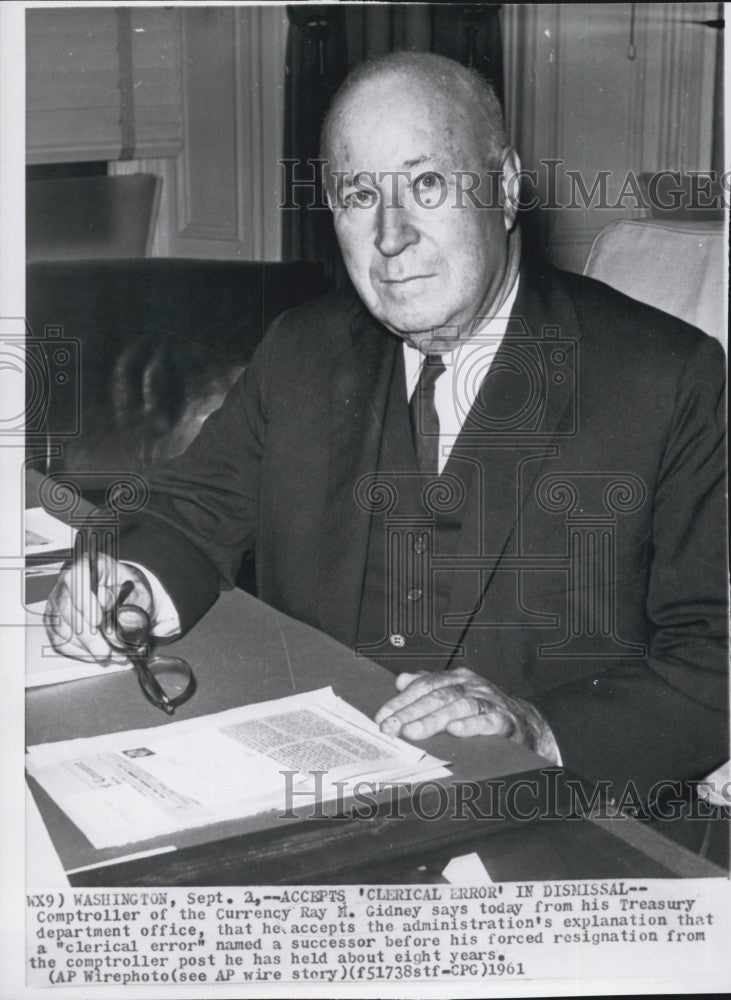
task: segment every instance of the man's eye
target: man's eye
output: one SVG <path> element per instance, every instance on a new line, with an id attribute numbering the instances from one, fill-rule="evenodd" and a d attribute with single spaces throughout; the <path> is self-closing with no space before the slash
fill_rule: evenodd
<path id="1" fill-rule="evenodd" d="M 442 204 L 447 194 L 447 185 L 443 176 L 435 172 L 425 172 L 415 179 L 413 186 L 413 193 L 415 201 L 422 207 L 431 208 Z"/>
<path id="2" fill-rule="evenodd" d="M 346 208 L 370 208 L 374 204 L 376 196 L 374 191 L 369 189 L 357 189 L 346 195 L 343 201 Z"/>

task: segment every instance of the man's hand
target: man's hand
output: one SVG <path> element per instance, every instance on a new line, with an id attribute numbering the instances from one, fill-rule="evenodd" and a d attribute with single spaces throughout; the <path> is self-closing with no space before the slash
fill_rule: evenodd
<path id="1" fill-rule="evenodd" d="M 483 677 L 465 668 L 433 673 L 421 672 L 416 674 L 402 673 L 395 680 L 400 693 L 382 706 L 374 718 L 384 733 L 420 741 L 443 731 L 461 737 L 480 735 L 498 735 L 525 745 L 555 763 L 559 760 L 558 748 L 547 724 L 538 711 L 529 703 L 507 695 Z"/>
<path id="2" fill-rule="evenodd" d="M 109 616 L 122 586 L 128 580 L 134 585 L 125 602 L 143 608 L 153 617 L 153 602 L 150 588 L 142 573 L 135 568 L 100 553 L 97 558 L 98 585 L 95 594 L 92 589 L 90 565 L 87 559 L 77 559 L 69 568 L 62 572 L 48 600 L 44 614 L 44 623 L 51 643 L 58 652 L 73 658 L 95 661 L 103 665 L 126 661 L 126 656 L 109 648 L 109 638 L 114 636 Z"/>

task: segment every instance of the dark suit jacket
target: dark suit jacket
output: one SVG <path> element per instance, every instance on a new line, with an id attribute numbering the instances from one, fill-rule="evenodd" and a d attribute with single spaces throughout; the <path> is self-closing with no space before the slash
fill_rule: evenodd
<path id="1" fill-rule="evenodd" d="M 588 279 L 547 269 L 523 275 L 510 329 L 485 384 L 484 421 L 476 420 L 471 438 L 460 437 L 445 472 L 456 475 L 465 488 L 463 524 L 454 564 L 445 634 L 458 650 L 452 664 L 463 663 L 512 693 L 529 698 L 548 719 L 567 766 L 592 779 L 622 782 L 631 777 L 644 792 L 657 780 L 702 775 L 727 756 L 726 685 L 726 601 L 723 406 L 724 357 L 720 346 L 699 331 Z M 213 603 L 221 586 L 232 586 L 243 551 L 256 550 L 258 591 L 263 600 L 352 646 L 355 642 L 371 516 L 354 497 L 357 482 L 377 469 L 399 471 L 399 457 L 382 438 L 385 404 L 401 342 L 382 328 L 355 298 L 343 293 L 300 306 L 276 319 L 242 378 L 184 455 L 159 470 L 148 515 L 134 518 L 123 531 L 121 555 L 155 571 L 173 598 L 185 630 Z"/>

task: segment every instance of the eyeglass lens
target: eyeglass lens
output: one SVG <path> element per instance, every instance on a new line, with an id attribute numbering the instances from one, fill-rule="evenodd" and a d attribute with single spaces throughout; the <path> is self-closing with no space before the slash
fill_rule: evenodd
<path id="1" fill-rule="evenodd" d="M 134 605 L 122 605 L 116 609 L 114 625 L 119 644 L 116 648 L 125 651 L 137 668 L 139 683 L 146 698 L 158 707 L 172 715 L 175 708 L 189 699 L 195 691 L 196 684 L 194 675 L 188 663 L 181 658 L 162 654 L 150 655 L 149 637 L 150 625 L 149 616 L 145 610 Z"/>
<path id="2" fill-rule="evenodd" d="M 170 706 L 176 707 L 190 698 L 195 689 L 195 680 L 192 670 L 185 660 L 175 657 L 157 654 L 148 659 L 145 665 L 147 670 L 138 670 L 139 683 L 146 697 L 160 707 L 168 707 L 161 701 L 160 690 L 166 697 Z"/>

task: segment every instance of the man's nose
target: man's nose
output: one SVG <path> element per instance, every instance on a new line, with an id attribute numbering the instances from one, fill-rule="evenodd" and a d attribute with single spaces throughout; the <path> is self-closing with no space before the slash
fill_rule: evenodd
<path id="1" fill-rule="evenodd" d="M 390 204 L 384 199 L 379 206 L 378 213 L 377 231 L 375 243 L 377 248 L 383 255 L 388 257 L 395 256 L 419 240 L 419 234 L 417 229 L 413 224 L 406 207 Z"/>

